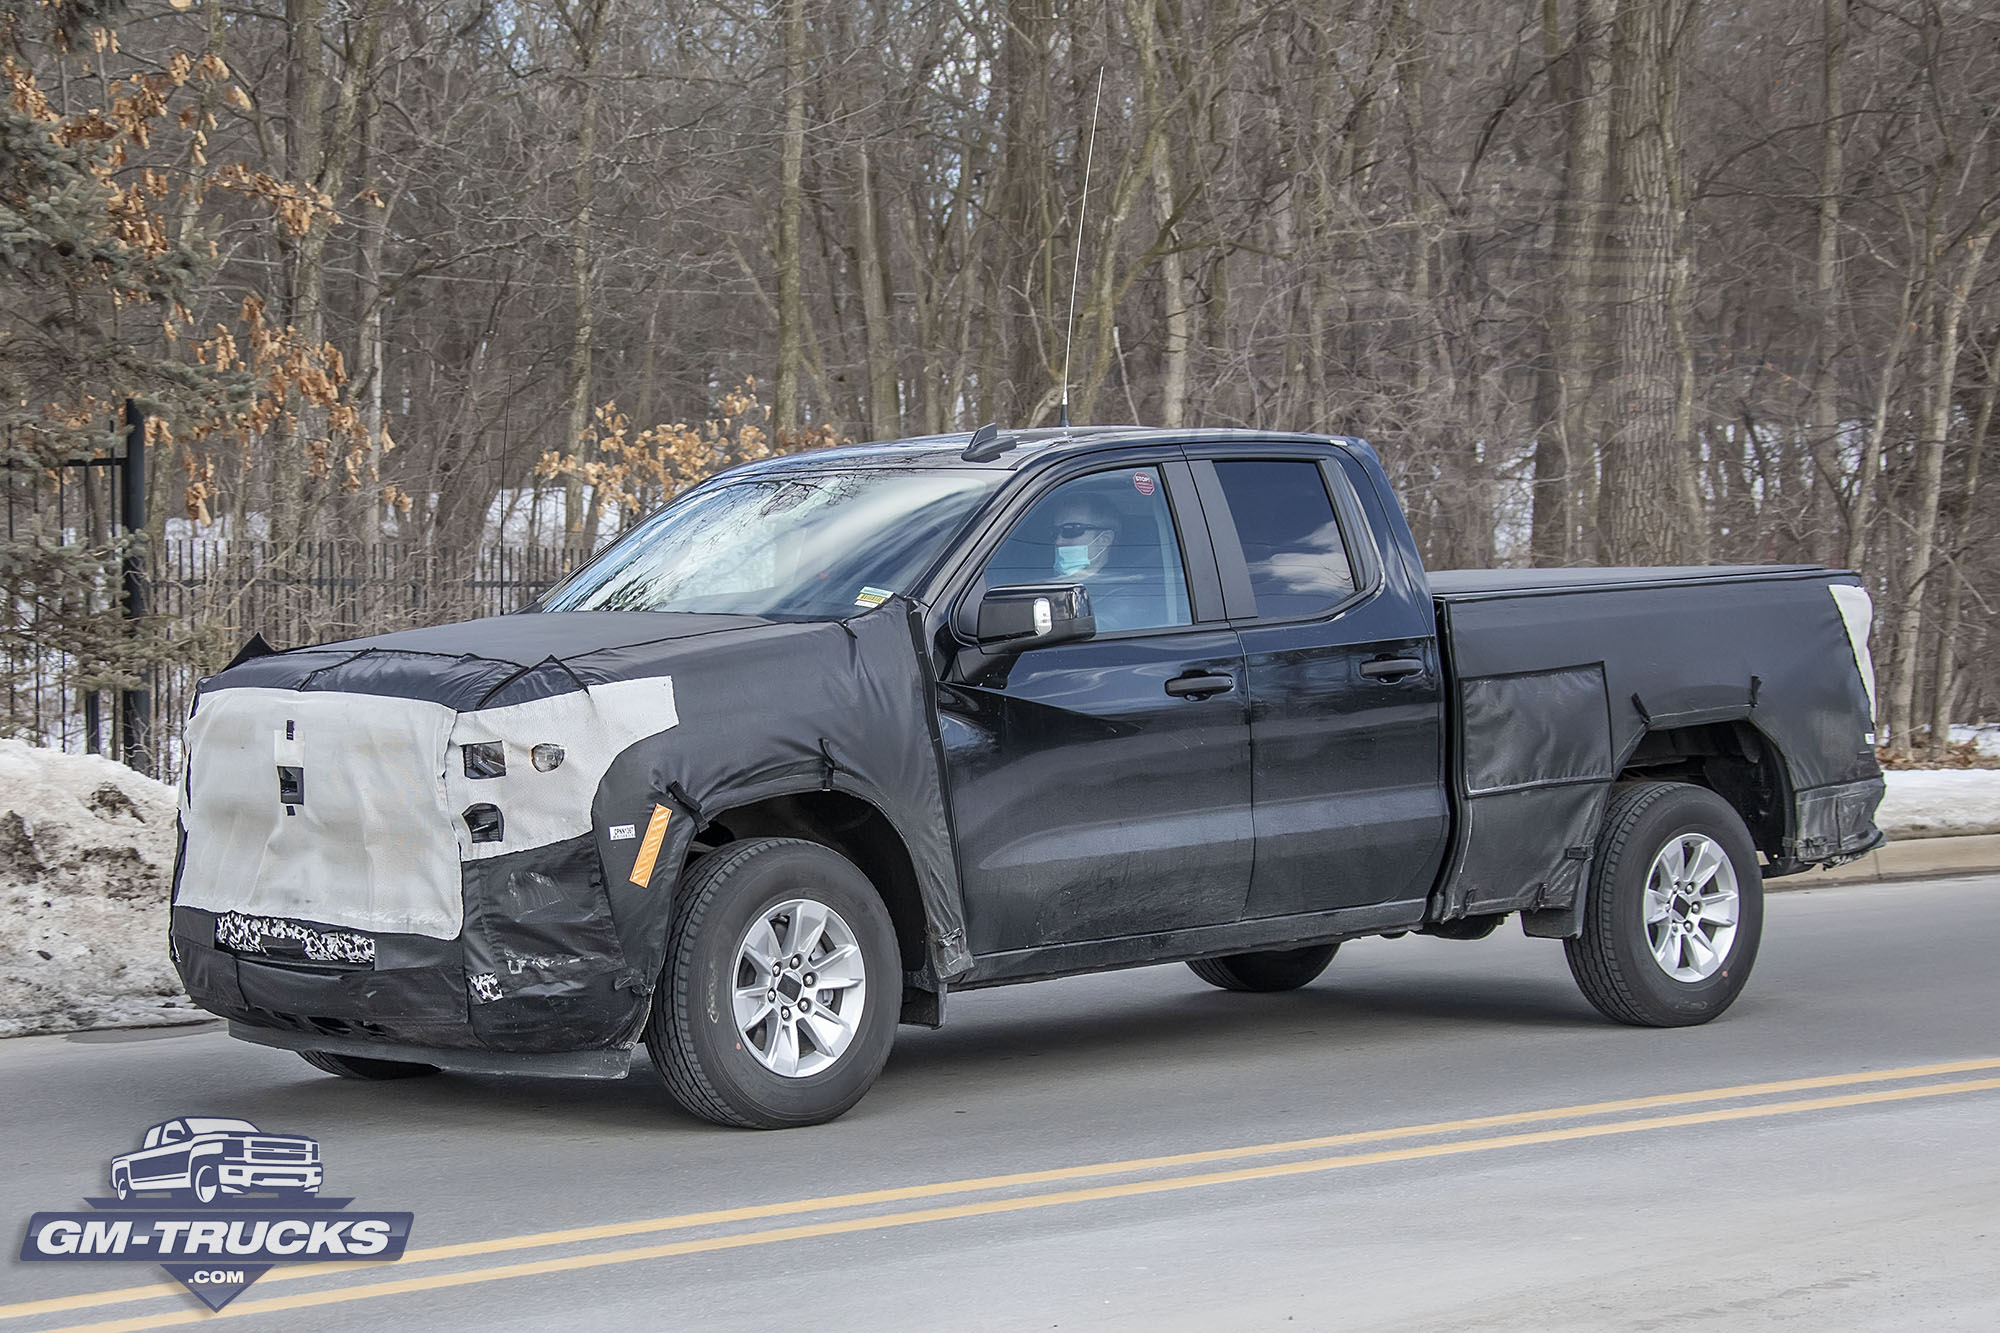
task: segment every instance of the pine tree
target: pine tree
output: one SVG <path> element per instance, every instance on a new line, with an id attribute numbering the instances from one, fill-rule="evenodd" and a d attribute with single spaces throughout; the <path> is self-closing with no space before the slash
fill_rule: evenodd
<path id="1" fill-rule="evenodd" d="M 310 406 L 326 430 L 306 448 L 307 480 L 354 488 L 368 483 L 369 435 L 344 391 L 339 354 L 267 324 L 261 299 L 245 298 L 231 321 L 198 328 L 193 308 L 217 263 L 213 235 L 217 198 L 244 197 L 269 210 L 272 225 L 292 238 L 335 221 L 330 199 L 236 163 L 209 164 L 205 152 L 216 103 L 242 97 L 221 59 L 171 52 L 142 63 L 124 58 L 113 26 L 119 6 L 99 0 L 0 0 L 0 414 L 0 460 L 16 499 L 10 531 L 0 534 L 0 588 L 10 619 L 0 687 L 61 659 L 83 689 L 129 686 L 164 653 L 212 657 L 215 644 L 173 643 L 120 617 L 116 595 L 120 558 L 145 542 L 145 533 L 111 537 L 20 499 L 47 495 L 56 470 L 68 461 L 115 454 L 123 404 L 133 399 L 147 412 L 155 511 L 179 500 L 195 522 L 208 521 L 218 449 L 238 450 L 247 474 L 269 437 L 287 431 Z M 0 730 L 19 730 L 23 719 L 0 714 Z"/>

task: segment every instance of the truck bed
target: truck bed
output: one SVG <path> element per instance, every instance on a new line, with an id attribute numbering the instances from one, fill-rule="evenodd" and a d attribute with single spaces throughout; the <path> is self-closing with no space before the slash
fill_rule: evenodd
<path id="1" fill-rule="evenodd" d="M 1560 913 L 1574 904 L 1613 783 L 1646 776 L 1695 781 L 1735 795 L 1773 874 L 1852 857 L 1880 840 L 1869 817 L 1882 785 L 1874 756 L 1865 637 L 1856 639 L 1849 601 L 1865 636 L 1866 599 L 1855 575 L 1809 565 L 1444 571 L 1429 575 L 1448 681 L 1454 850 L 1432 901 L 1435 919 L 1512 910 Z"/>

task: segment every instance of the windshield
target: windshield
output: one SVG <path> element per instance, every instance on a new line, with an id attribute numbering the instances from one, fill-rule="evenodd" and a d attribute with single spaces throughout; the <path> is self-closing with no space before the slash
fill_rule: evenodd
<path id="1" fill-rule="evenodd" d="M 219 1132 L 256 1132 L 256 1127 L 246 1120 L 221 1118 L 193 1117 L 183 1121 L 192 1133 L 196 1135 Z"/>
<path id="2" fill-rule="evenodd" d="M 839 618 L 879 604 L 892 594 L 908 592 L 954 532 L 998 485 L 1002 475 L 980 471 L 893 472 L 885 470 L 748 479 L 699 491 L 648 519 L 543 598 L 541 611 L 622 610 L 740 614 L 778 619 Z"/>

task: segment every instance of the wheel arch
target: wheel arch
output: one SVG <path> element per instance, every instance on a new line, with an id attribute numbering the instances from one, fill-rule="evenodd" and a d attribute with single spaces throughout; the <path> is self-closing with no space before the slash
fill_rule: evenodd
<path id="1" fill-rule="evenodd" d="M 906 984 L 925 990 L 937 990 L 937 982 L 916 980 L 933 976 L 929 963 L 929 922 L 913 858 L 893 822 L 873 803 L 848 791 L 812 789 L 765 796 L 709 813 L 707 824 L 689 848 L 689 859 L 733 842 L 756 837 L 794 837 L 826 846 L 853 861 L 882 897 L 894 928 Z"/>
<path id="2" fill-rule="evenodd" d="M 1641 735 L 1620 767 L 1615 782 L 1661 781 L 1686 783 L 1712 791 L 1732 807 L 1745 824 L 1757 849 L 1773 862 L 1781 859 L 1793 830 L 1793 785 L 1788 764 L 1778 745 L 1746 717 L 1688 725 L 1650 728 Z"/>
<path id="3" fill-rule="evenodd" d="M 1784 865 L 1787 846 L 1794 832 L 1795 810 L 1791 772 L 1780 748 L 1746 716 L 1684 725 L 1653 726 L 1642 732 L 1606 787 L 1598 817 L 1600 829 L 1615 804 L 1619 788 L 1641 782 L 1674 782 L 1702 788 L 1722 798 L 1742 819 L 1757 850 L 1773 865 Z M 1549 909 L 1522 911 L 1523 930 L 1532 937 L 1573 938 L 1581 931 L 1590 889 L 1587 877 L 1569 904 Z"/>

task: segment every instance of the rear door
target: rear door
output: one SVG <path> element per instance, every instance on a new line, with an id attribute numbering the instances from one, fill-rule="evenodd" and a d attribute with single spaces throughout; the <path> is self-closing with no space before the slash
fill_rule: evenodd
<path id="1" fill-rule="evenodd" d="M 1193 473 L 1213 537 L 1228 613 L 1244 647 L 1250 710 L 1256 855 L 1244 916 L 1260 918 L 1412 900 L 1426 897 L 1442 861 L 1448 833 L 1439 663 L 1429 599 L 1398 560 L 1387 559 L 1372 535 L 1386 528 L 1380 498 L 1357 463 L 1322 449 L 1235 451 L 1190 449 Z"/>
<path id="2" fill-rule="evenodd" d="M 1234 922 L 1241 916 L 1249 886 L 1252 845 L 1249 710 L 1241 649 L 1224 616 L 1218 576 L 1188 466 L 1174 451 L 1068 473 L 1026 496 L 976 558 L 977 576 L 956 602 L 961 629 L 985 587 L 1075 581 L 1089 589 L 1099 629 L 1090 640 L 1043 647 L 979 667 L 940 687 L 940 711 L 971 948 L 981 955 Z"/>

